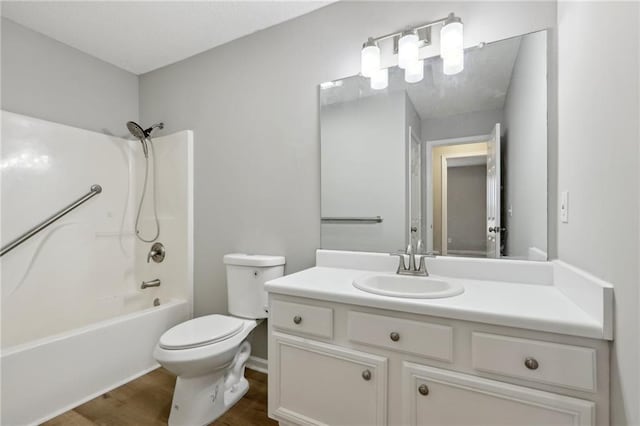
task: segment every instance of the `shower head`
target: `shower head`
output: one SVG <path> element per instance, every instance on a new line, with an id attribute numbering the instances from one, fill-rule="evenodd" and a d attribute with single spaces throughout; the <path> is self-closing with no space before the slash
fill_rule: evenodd
<path id="1" fill-rule="evenodd" d="M 142 144 L 145 157 L 148 157 L 148 150 L 147 146 L 146 139 L 151 133 L 155 128 L 163 129 L 164 125 L 162 122 L 153 125 L 147 129 L 143 129 L 140 125 L 133 121 L 129 121 L 126 125 L 129 131 L 135 138 L 139 139 Z"/>

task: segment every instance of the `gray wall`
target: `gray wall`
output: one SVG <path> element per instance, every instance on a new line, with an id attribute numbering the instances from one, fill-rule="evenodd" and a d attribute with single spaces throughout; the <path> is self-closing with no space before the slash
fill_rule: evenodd
<path id="1" fill-rule="evenodd" d="M 387 33 L 413 23 L 441 18 L 453 10 L 465 20 L 465 41 L 468 46 L 555 26 L 556 8 L 553 2 L 497 2 L 493 3 L 455 2 L 339 2 L 299 18 L 259 32 L 142 76 L 139 82 L 142 122 L 166 121 L 166 132 L 192 128 L 195 133 L 195 311 L 197 315 L 226 311 L 226 284 L 222 255 L 234 251 L 260 252 L 286 255 L 287 259 L 286 273 L 291 273 L 313 265 L 315 249 L 320 245 L 320 219 L 318 83 L 357 74 L 359 70 L 359 49 L 368 36 Z M 266 356 L 263 333 L 262 340 L 254 345 L 256 354 Z"/>
<path id="2" fill-rule="evenodd" d="M 560 2 L 558 8 L 558 65 L 559 157 L 557 190 L 569 192 L 569 223 L 558 223 L 558 248 L 559 258 L 611 282 L 615 287 L 615 323 L 611 370 L 611 387 L 612 419 L 614 425 L 640 425 L 640 420 L 639 315 L 640 250 L 639 245 L 639 211 L 640 71 L 640 4 L 634 3 Z M 591 31 L 602 26 L 603 22 L 615 22 L 615 26 L 608 26 L 606 31 Z"/>
<path id="3" fill-rule="evenodd" d="M 8 111 L 99 132 L 121 136 L 127 133 L 125 125 L 128 120 L 138 120 L 138 77 L 130 73 L 6 19 L 1 18 L 1 108 Z"/>
<path id="4" fill-rule="evenodd" d="M 505 102 L 503 135 L 505 139 L 503 157 L 506 158 L 504 174 L 505 215 L 503 221 L 508 230 L 507 239 L 507 255 L 527 258 L 529 248 L 536 248 L 547 253 L 547 77 L 547 37 L 544 31 L 523 36 L 514 66 Z"/>
<path id="5" fill-rule="evenodd" d="M 422 136 L 423 140 L 427 141 L 485 135 L 491 134 L 495 124 L 504 122 L 504 113 L 503 109 L 495 109 L 497 110 L 477 111 L 439 118 L 426 119 L 422 121 Z"/>
<path id="6" fill-rule="evenodd" d="M 364 217 L 381 216 L 384 222 L 376 224 L 323 223 L 321 227 L 321 247 L 328 249 L 391 252 L 406 244 L 406 223 L 405 192 L 397 190 L 405 186 L 406 164 L 406 144 L 405 140 L 406 116 L 406 93 L 399 92 L 388 96 L 371 96 L 361 99 L 324 106 L 321 112 L 321 212 L 323 217 Z"/>

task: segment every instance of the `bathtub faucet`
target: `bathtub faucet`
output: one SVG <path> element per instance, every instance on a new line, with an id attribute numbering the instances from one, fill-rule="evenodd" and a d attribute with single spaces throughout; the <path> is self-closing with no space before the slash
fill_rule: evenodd
<path id="1" fill-rule="evenodd" d="M 158 287 L 162 284 L 161 283 L 160 279 L 153 279 L 155 280 L 147 281 L 143 281 L 141 285 L 141 289 L 145 289 L 149 287 Z"/>

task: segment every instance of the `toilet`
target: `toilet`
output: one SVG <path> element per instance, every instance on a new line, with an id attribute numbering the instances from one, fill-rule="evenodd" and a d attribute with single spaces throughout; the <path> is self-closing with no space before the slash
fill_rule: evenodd
<path id="1" fill-rule="evenodd" d="M 281 256 L 238 254 L 228 254 L 224 256 L 227 274 L 228 315 L 209 315 L 192 319 L 171 328 L 162 335 L 154 350 L 154 358 L 165 368 L 177 376 L 169 421 L 170 426 L 193 426 L 209 424 L 223 414 L 247 392 L 249 385 L 244 376 L 244 369 L 251 352 L 251 345 L 246 339 L 256 326 L 268 316 L 267 297 L 264 287 L 265 282 L 283 275 L 285 258 Z"/>

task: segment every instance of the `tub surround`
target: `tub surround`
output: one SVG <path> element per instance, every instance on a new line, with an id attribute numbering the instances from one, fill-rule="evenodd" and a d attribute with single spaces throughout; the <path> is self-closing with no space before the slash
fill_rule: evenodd
<path id="1" fill-rule="evenodd" d="M 351 282 L 369 272 L 394 273 L 397 267 L 398 259 L 385 254 L 323 250 L 318 250 L 315 267 L 268 282 L 265 287 L 269 293 L 301 297 L 469 321 L 500 325 L 588 338 L 612 340 L 612 326 L 613 286 L 560 261 L 544 262 L 439 257 L 425 260 L 431 277 L 443 277 L 447 281 L 461 283 L 465 289 L 463 294 L 451 298 L 430 299 L 394 298 L 367 293 L 354 287 Z"/>
<path id="2" fill-rule="evenodd" d="M 366 273 L 395 273 L 398 259 L 382 254 L 318 250 L 316 267 L 268 282 L 270 318 L 269 325 L 269 416 L 281 422 L 306 425 L 363 423 L 375 425 L 400 424 L 506 424 L 609 425 L 609 342 L 611 338 L 612 286 L 561 262 L 539 262 L 453 258 L 444 257 L 426 260 L 431 276 L 461 283 L 466 288 L 462 295 L 439 299 L 410 299 L 375 295 L 356 289 L 351 282 Z M 473 410 L 458 409 L 473 406 Z"/>

